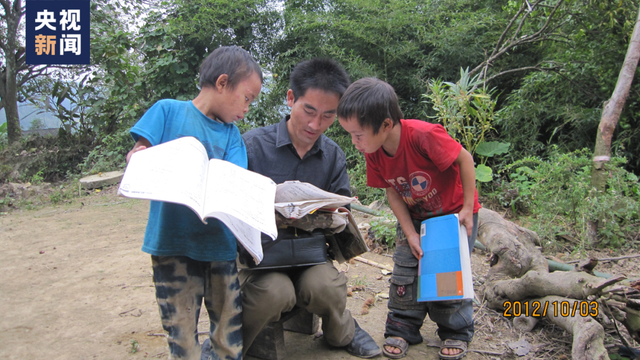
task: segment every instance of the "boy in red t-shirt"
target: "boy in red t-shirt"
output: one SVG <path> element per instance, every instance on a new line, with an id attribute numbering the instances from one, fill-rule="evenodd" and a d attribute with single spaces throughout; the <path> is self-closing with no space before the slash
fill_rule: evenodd
<path id="1" fill-rule="evenodd" d="M 419 226 L 424 219 L 458 212 L 460 223 L 466 227 L 469 238 L 469 248 L 472 249 L 477 234 L 479 205 L 475 185 L 474 161 L 472 155 L 448 135 L 443 126 L 417 120 L 404 120 L 393 88 L 385 82 L 374 78 L 364 78 L 352 83 L 339 102 L 338 117 L 341 126 L 351 134 L 353 143 L 358 150 L 365 153 L 367 168 L 367 186 L 385 188 L 389 204 L 398 221 L 394 270 L 391 278 L 389 308 L 385 331 L 385 341 L 383 352 L 389 358 L 400 358 L 405 356 L 409 345 L 422 342 L 420 329 L 427 313 L 438 326 L 438 334 L 442 341 L 440 359 L 459 359 L 466 355 L 467 346 L 474 333 L 472 300 L 429 302 L 416 302 L 418 261 L 423 255 L 420 245 Z"/>

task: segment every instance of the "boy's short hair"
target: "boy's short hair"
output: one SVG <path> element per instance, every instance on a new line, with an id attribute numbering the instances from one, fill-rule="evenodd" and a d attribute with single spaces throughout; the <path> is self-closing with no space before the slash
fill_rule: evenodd
<path id="1" fill-rule="evenodd" d="M 385 82 L 376 78 L 369 77 L 357 80 L 347 89 L 340 101 L 337 111 L 337 116 L 342 119 L 348 120 L 354 116 L 362 128 L 369 127 L 373 130 L 373 134 L 377 134 L 384 120 L 388 118 L 392 120 L 394 126 L 399 123 L 403 115 L 399 105 L 397 96 L 392 86 Z"/>
<path id="2" fill-rule="evenodd" d="M 237 46 L 223 46 L 214 50 L 203 62 L 200 67 L 199 84 L 201 89 L 207 86 L 215 87 L 219 77 L 225 73 L 228 77 L 228 85 L 234 90 L 238 83 L 250 76 L 254 72 L 259 75 L 261 83 L 263 82 L 263 74 L 260 67 L 247 51 Z"/>
<path id="3" fill-rule="evenodd" d="M 326 58 L 316 58 L 299 63 L 295 66 L 290 75 L 290 87 L 294 96 L 294 103 L 300 97 L 304 96 L 308 89 L 316 89 L 337 94 L 340 98 L 350 84 L 350 78 L 347 72 L 339 63 L 334 60 Z"/>

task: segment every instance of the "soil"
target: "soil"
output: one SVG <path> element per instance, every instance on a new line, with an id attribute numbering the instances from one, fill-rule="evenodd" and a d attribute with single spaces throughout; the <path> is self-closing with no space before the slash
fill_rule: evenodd
<path id="1" fill-rule="evenodd" d="M 0 359 L 121 359 L 168 358 L 168 353 L 160 322 L 151 275 L 150 257 L 140 250 L 148 213 L 148 202 L 117 197 L 113 187 L 58 205 L 46 205 L 33 210 L 16 210 L 0 215 L 0 244 L 3 248 L 0 257 L 0 310 L 3 316 L 0 322 Z M 472 258 L 477 304 L 475 308 L 476 333 L 466 359 L 552 359 L 570 358 L 571 336 L 564 331 L 542 323 L 529 333 L 518 333 L 506 317 L 481 305 L 483 280 L 489 266 L 487 255 L 475 249 Z M 384 341 L 383 333 L 386 319 L 389 275 L 384 275 L 380 268 L 357 261 L 348 264 L 336 265 L 349 275 L 352 295 L 348 299 L 348 307 L 361 326 L 370 333 L 380 346 Z M 321 334 L 307 335 L 286 332 L 287 359 L 352 359 L 344 350 L 331 350 L 322 339 Z M 421 331 L 426 343 L 410 346 L 406 359 L 437 359 L 437 338 L 435 325 L 427 318 Z M 609 273 L 625 273 L 631 277 L 638 277 L 637 261 L 627 260 L 601 265 L 597 270 Z M 391 254 L 368 252 L 361 257 L 381 264 L 392 266 Z M 200 324 L 202 341 L 207 337 L 208 317 L 202 313 Z M 360 221 L 367 221 L 364 214 L 354 211 Z M 608 344 L 616 340 L 608 337 Z"/>

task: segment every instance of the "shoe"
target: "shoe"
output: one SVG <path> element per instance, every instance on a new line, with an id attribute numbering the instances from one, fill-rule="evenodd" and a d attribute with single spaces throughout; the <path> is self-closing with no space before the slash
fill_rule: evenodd
<path id="1" fill-rule="evenodd" d="M 399 359 L 404 357 L 407 353 L 408 347 L 408 343 L 404 339 L 400 338 L 392 337 L 388 337 L 385 341 L 384 345 L 382 349 L 384 356 L 394 359 Z M 396 353 L 390 352 L 386 350 L 385 346 L 390 346 L 399 349 L 401 353 Z"/>
<path id="2" fill-rule="evenodd" d="M 461 359 L 466 356 L 468 343 L 466 341 L 447 339 L 442 341 L 439 354 L 439 358 L 442 360 L 457 360 Z M 449 348 L 458 349 L 462 351 L 458 354 L 452 355 L 446 355 L 442 353 L 442 349 Z"/>
<path id="3" fill-rule="evenodd" d="M 370 335 L 366 331 L 361 328 L 354 318 L 355 327 L 355 331 L 354 336 L 352 340 L 344 349 L 351 355 L 356 356 L 362 358 L 371 358 L 376 356 L 380 354 L 381 350 Z"/>

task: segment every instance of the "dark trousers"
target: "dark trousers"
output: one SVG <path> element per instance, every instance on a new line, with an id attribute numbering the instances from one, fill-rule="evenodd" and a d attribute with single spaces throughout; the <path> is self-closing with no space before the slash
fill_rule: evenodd
<path id="1" fill-rule="evenodd" d="M 385 338 L 390 336 L 404 338 L 410 345 L 423 342 L 420 329 L 427 314 L 438 325 L 438 335 L 442 340 L 452 339 L 470 342 L 474 334 L 473 311 L 473 305 L 471 300 L 461 300 L 430 302 L 417 302 L 417 292 L 418 260 L 412 255 L 406 236 L 398 224 L 397 233 L 396 251 L 394 255 L 394 268 L 389 291 L 388 313 L 385 330 Z M 474 224 L 472 233 L 469 237 L 469 250 L 473 249 L 478 229 L 478 214 L 473 215 Z M 414 226 L 420 234 L 420 221 L 414 219 Z"/>

